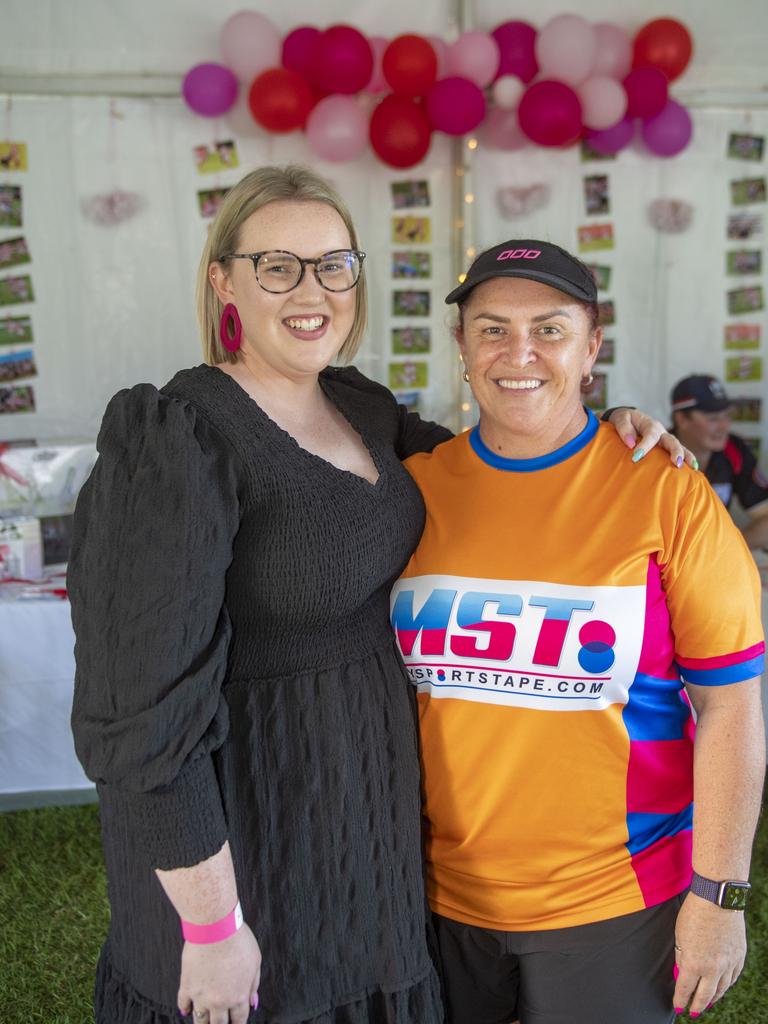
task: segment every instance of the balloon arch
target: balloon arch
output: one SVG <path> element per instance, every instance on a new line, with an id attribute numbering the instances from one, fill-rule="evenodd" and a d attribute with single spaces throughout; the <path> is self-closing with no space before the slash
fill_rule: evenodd
<path id="1" fill-rule="evenodd" d="M 563 148 L 584 139 L 593 149 L 606 155 L 617 153 L 639 135 L 650 155 L 671 157 L 685 149 L 692 135 L 691 119 L 684 107 L 668 96 L 669 83 L 682 74 L 692 56 L 692 38 L 683 23 L 669 17 L 650 21 L 632 37 L 613 23 L 591 24 L 575 14 L 561 14 L 538 30 L 523 20 L 506 21 L 489 33 L 469 30 L 450 45 L 438 37 L 403 34 L 391 40 L 366 36 L 353 26 L 338 24 L 323 30 L 309 26 L 297 27 L 282 39 L 276 27 L 259 12 L 243 11 L 226 20 L 219 39 L 223 63 L 206 63 L 193 66 L 183 80 L 183 99 L 196 114 L 213 118 L 226 113 L 236 103 L 241 85 L 248 89 L 248 104 L 254 121 L 270 133 L 304 130 L 312 152 L 324 161 L 354 161 L 369 144 L 382 162 L 396 168 L 412 167 L 426 156 L 435 130 L 455 137 L 480 130 L 487 146 L 510 151 L 531 144 Z"/>

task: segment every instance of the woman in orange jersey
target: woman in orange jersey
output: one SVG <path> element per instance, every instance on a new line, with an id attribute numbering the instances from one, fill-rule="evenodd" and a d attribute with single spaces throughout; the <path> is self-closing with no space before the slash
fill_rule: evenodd
<path id="1" fill-rule="evenodd" d="M 482 253 L 446 301 L 460 307 L 456 333 L 468 380 L 481 410 L 478 427 L 406 462 L 425 499 L 428 515 L 422 539 L 392 595 L 392 623 L 419 701 L 428 852 L 428 883 L 443 962 L 448 1024 L 504 1024 L 518 1016 L 522 1024 L 666 1024 L 686 1008 L 695 1017 L 724 994 L 742 971 L 746 950 L 743 910 L 765 758 L 759 689 L 764 653 L 757 575 L 747 548 L 702 474 L 663 465 L 657 452 L 648 456 L 655 473 L 633 468 L 616 433 L 598 422 L 580 401 L 601 343 L 594 282 L 585 266 L 555 244 L 516 239 Z"/>

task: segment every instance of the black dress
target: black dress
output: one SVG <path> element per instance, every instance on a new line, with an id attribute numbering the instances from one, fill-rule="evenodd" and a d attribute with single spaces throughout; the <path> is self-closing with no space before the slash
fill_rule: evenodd
<path id="1" fill-rule="evenodd" d="M 375 485 L 306 451 L 274 423 L 232 378 L 214 367 L 184 370 L 160 391 L 147 384 L 117 394 L 108 407 L 99 437 L 99 460 L 78 501 L 69 583 L 76 637 L 77 673 L 73 718 L 77 752 L 89 776 L 98 783 L 112 919 L 97 972 L 95 1003 L 97 1024 L 166 1024 L 180 1020 L 176 1006 L 181 944 L 179 920 L 153 871 L 193 865 L 230 843 L 241 905 L 264 954 L 259 1007 L 248 1022 L 335 1024 L 441 1024 L 439 988 L 428 948 L 420 827 L 420 790 L 414 701 L 388 624 L 390 589 L 420 537 L 425 514 L 419 493 L 399 459 L 447 439 L 449 432 L 406 413 L 387 390 L 351 369 L 327 370 L 320 376 L 323 390 L 362 437 L 381 475 Z"/>

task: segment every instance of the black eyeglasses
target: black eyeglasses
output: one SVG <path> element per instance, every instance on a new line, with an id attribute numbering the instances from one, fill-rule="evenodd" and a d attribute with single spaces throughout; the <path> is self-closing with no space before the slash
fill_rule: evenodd
<path id="1" fill-rule="evenodd" d="M 312 265 L 318 283 L 325 289 L 332 292 L 343 292 L 351 289 L 358 283 L 366 253 L 354 250 L 336 250 L 315 258 L 303 259 L 288 251 L 274 250 L 254 253 L 232 254 L 222 257 L 222 261 L 230 259 L 248 259 L 252 261 L 257 280 L 262 289 L 272 293 L 284 293 L 296 288 L 302 281 L 307 266 Z"/>

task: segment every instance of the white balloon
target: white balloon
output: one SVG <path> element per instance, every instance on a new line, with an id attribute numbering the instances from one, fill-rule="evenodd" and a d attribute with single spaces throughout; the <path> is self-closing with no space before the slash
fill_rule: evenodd
<path id="1" fill-rule="evenodd" d="M 563 14 L 551 19 L 538 34 L 535 45 L 536 56 L 542 78 L 559 80 L 572 86 L 578 85 L 588 77 L 595 61 L 597 43 L 593 28 L 586 20 L 577 15 Z"/>
<path id="2" fill-rule="evenodd" d="M 220 38 L 220 48 L 224 63 L 241 82 L 248 85 L 263 71 L 280 65 L 282 52 L 281 36 L 275 26 L 263 15 L 254 11 L 240 11 L 229 18 L 222 28 Z"/>
<path id="3" fill-rule="evenodd" d="M 499 108 L 507 110 L 516 109 L 526 87 L 524 82 L 516 76 L 510 74 L 499 77 L 492 87 L 492 95 L 495 105 Z"/>

